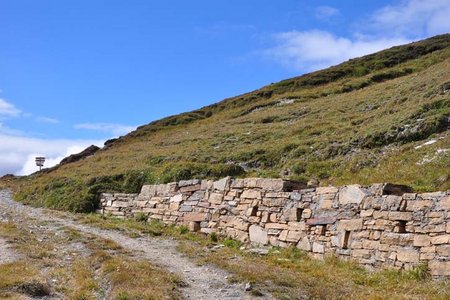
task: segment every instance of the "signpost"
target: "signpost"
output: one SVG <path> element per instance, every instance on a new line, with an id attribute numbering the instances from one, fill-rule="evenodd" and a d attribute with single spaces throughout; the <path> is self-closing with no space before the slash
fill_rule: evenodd
<path id="1" fill-rule="evenodd" d="M 44 165 L 45 159 L 45 157 L 36 157 L 35 160 L 36 164 L 39 168 L 39 171 L 41 171 L 41 169 Z"/>

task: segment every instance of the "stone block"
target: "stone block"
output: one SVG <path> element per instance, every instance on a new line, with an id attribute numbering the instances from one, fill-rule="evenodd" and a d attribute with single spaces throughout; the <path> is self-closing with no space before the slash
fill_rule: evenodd
<path id="1" fill-rule="evenodd" d="M 185 205 L 181 205 L 179 209 L 180 212 L 192 212 L 193 210 L 192 206 Z"/>
<path id="2" fill-rule="evenodd" d="M 279 235 L 278 239 L 281 241 L 285 242 L 287 238 L 288 230 L 282 230 L 280 234 Z"/>
<path id="3" fill-rule="evenodd" d="M 319 205 L 318 209 L 322 209 L 326 210 L 328 209 L 332 209 L 333 203 L 333 201 L 331 200 L 324 199 L 320 201 L 320 205 Z"/>
<path id="4" fill-rule="evenodd" d="M 232 179 L 231 182 L 231 188 L 236 189 L 244 188 L 244 179 Z"/>
<path id="5" fill-rule="evenodd" d="M 191 196 L 189 196 L 187 200 L 192 201 L 199 201 L 203 200 L 205 193 L 204 191 L 198 191 L 194 192 Z"/>
<path id="6" fill-rule="evenodd" d="M 281 207 L 285 205 L 287 203 L 288 199 L 284 198 L 263 198 L 262 203 L 264 206 L 273 207 Z"/>
<path id="7" fill-rule="evenodd" d="M 425 200 L 435 200 L 443 197 L 444 196 L 445 196 L 444 192 L 437 191 L 439 192 L 424 193 L 417 195 L 421 198 Z"/>
<path id="8" fill-rule="evenodd" d="M 187 222 L 191 221 L 198 222 L 204 221 L 208 221 L 209 217 L 210 216 L 206 213 L 187 213 L 183 215 L 183 220 Z"/>
<path id="9" fill-rule="evenodd" d="M 317 253 L 324 253 L 325 251 L 325 246 L 322 244 L 317 242 L 313 242 L 312 248 L 312 252 Z"/>
<path id="10" fill-rule="evenodd" d="M 344 230 L 349 231 L 362 230 L 363 228 L 363 220 L 361 217 L 360 219 L 344 220 L 340 220 L 338 224 L 337 229 L 339 231 Z"/>
<path id="11" fill-rule="evenodd" d="M 422 234 L 416 234 L 414 235 L 413 246 L 422 247 L 430 246 L 431 244 L 431 240 L 430 236 Z"/>
<path id="12" fill-rule="evenodd" d="M 360 212 L 360 216 L 363 217 L 369 217 L 373 216 L 374 210 L 375 209 L 368 209 L 366 210 L 361 210 Z"/>
<path id="13" fill-rule="evenodd" d="M 287 238 L 286 236 L 286 241 L 291 242 L 297 243 L 304 234 L 302 232 L 298 231 L 288 231 Z"/>
<path id="14" fill-rule="evenodd" d="M 402 246 L 408 246 L 413 244 L 414 238 L 414 234 L 395 233 L 391 232 L 383 232 L 380 239 L 380 242 L 384 244 Z"/>
<path id="15" fill-rule="evenodd" d="M 400 210 L 401 205 L 407 201 L 403 200 L 401 196 L 389 195 L 390 196 L 383 197 L 383 202 L 381 208 L 383 210 L 396 211 Z"/>
<path id="16" fill-rule="evenodd" d="M 310 209 L 304 209 L 301 217 L 302 218 L 306 219 L 311 218 L 312 214 L 312 210 Z"/>
<path id="17" fill-rule="evenodd" d="M 421 211 L 429 209 L 433 207 L 433 201 L 431 200 L 407 200 L 406 210 L 409 211 L 413 212 L 417 211 Z"/>
<path id="18" fill-rule="evenodd" d="M 437 254 L 445 257 L 450 258 L 450 245 L 448 244 L 446 245 L 440 245 L 436 246 L 436 252 Z"/>
<path id="19" fill-rule="evenodd" d="M 180 180 L 178 183 L 178 187 L 184 187 L 188 186 L 197 185 L 201 184 L 201 181 L 197 179 L 194 179 L 190 180 Z"/>
<path id="20" fill-rule="evenodd" d="M 407 212 L 391 211 L 388 215 L 389 220 L 402 221 L 411 221 L 412 219 L 412 214 L 411 212 Z"/>
<path id="21" fill-rule="evenodd" d="M 213 184 L 213 188 L 216 190 L 220 191 L 224 191 L 228 189 L 230 185 L 231 178 L 230 177 L 226 177 L 214 182 Z"/>
<path id="22" fill-rule="evenodd" d="M 244 190 L 242 194 L 241 193 L 241 198 L 254 199 L 261 199 L 261 191 L 257 190 Z"/>
<path id="23" fill-rule="evenodd" d="M 438 203 L 438 207 L 441 209 L 449 211 L 450 209 L 450 195 L 445 197 L 440 198 L 439 202 Z"/>
<path id="24" fill-rule="evenodd" d="M 363 200 L 369 193 L 368 193 L 367 189 L 362 188 L 360 185 L 351 185 L 341 188 L 341 189 L 339 193 L 339 202 L 341 205 L 352 204 L 357 204 L 359 205 Z"/>
<path id="25" fill-rule="evenodd" d="M 288 228 L 289 230 L 298 231 L 305 231 L 306 229 L 306 223 L 303 221 L 299 221 L 301 222 L 288 222 Z"/>
<path id="26" fill-rule="evenodd" d="M 265 228 L 268 229 L 286 230 L 289 228 L 287 224 L 271 223 L 267 223 L 266 225 L 265 223 Z"/>
<path id="27" fill-rule="evenodd" d="M 179 194 L 175 195 L 171 197 L 170 198 L 169 202 L 173 203 L 174 202 L 178 203 L 182 201 L 183 201 L 183 196 L 182 194 Z"/>
<path id="28" fill-rule="evenodd" d="M 327 186 L 329 187 L 318 187 L 316 188 L 316 192 L 318 195 L 325 194 L 335 194 L 339 192 L 338 188 L 331 186 Z"/>
<path id="29" fill-rule="evenodd" d="M 257 186 L 262 189 L 268 191 L 284 191 L 285 186 L 286 184 L 284 180 L 280 179 L 267 179 L 263 178 L 257 180 Z"/>
<path id="30" fill-rule="evenodd" d="M 450 261 L 430 261 L 428 264 L 429 269 L 432 276 L 450 276 Z"/>
<path id="31" fill-rule="evenodd" d="M 230 223 L 232 227 L 233 227 L 239 230 L 244 231 L 248 231 L 250 224 L 247 222 L 239 218 L 235 217 Z"/>
<path id="32" fill-rule="evenodd" d="M 440 235 L 432 237 L 431 238 L 431 244 L 435 245 L 442 244 L 449 244 L 450 242 L 450 234 L 446 234 L 444 235 Z"/>
<path id="33" fill-rule="evenodd" d="M 248 233 L 245 231 L 238 230 L 233 228 L 226 228 L 226 232 L 225 230 L 227 236 L 238 240 L 242 242 L 244 242 L 248 241 L 249 237 Z"/>
<path id="34" fill-rule="evenodd" d="M 298 242 L 297 247 L 298 248 L 305 251 L 309 251 L 308 252 L 312 250 L 310 241 L 309 240 L 307 236 L 305 236 Z"/>
<path id="35" fill-rule="evenodd" d="M 311 218 L 307 220 L 306 221 L 306 225 L 314 226 L 318 225 L 322 225 L 333 224 L 336 222 L 336 218 L 332 217 L 320 217 L 316 218 Z M 361 221 L 362 223 L 362 218 Z"/>
<path id="36" fill-rule="evenodd" d="M 267 231 L 262 228 L 262 227 L 255 225 L 251 225 L 249 228 L 249 235 L 250 241 L 256 243 L 260 244 L 265 245 L 268 243 L 268 236 Z"/>
<path id="37" fill-rule="evenodd" d="M 221 204 L 223 200 L 223 194 L 217 193 L 211 193 L 209 196 L 208 202 L 212 203 L 213 204 Z"/>
<path id="38" fill-rule="evenodd" d="M 116 201 L 118 200 L 114 201 L 112 204 L 112 207 L 121 207 L 125 208 L 129 206 L 129 202 L 121 201 Z"/>
<path id="39" fill-rule="evenodd" d="M 179 209 L 180 205 L 180 203 L 178 202 L 172 202 L 174 203 L 170 203 L 169 206 L 169 210 L 172 211 L 177 211 Z"/>
<path id="40" fill-rule="evenodd" d="M 213 181 L 211 180 L 202 180 L 201 183 L 201 190 L 205 191 L 207 190 L 211 190 L 213 187 Z"/>
<path id="41" fill-rule="evenodd" d="M 197 185 L 192 185 L 180 187 L 179 190 L 181 193 L 185 193 L 199 191 L 201 189 L 201 185 L 199 184 L 195 184 Z"/>
<path id="42" fill-rule="evenodd" d="M 397 260 L 403 262 L 415 263 L 419 262 L 420 258 L 419 252 L 417 250 L 411 249 L 399 249 L 397 252 Z"/>

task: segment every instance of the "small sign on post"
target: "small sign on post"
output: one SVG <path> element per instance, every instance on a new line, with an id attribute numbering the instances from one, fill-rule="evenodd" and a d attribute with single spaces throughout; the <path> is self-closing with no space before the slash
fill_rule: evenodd
<path id="1" fill-rule="evenodd" d="M 36 164 L 39 168 L 39 171 L 41 171 L 41 169 L 44 165 L 45 159 L 45 157 L 36 157 L 35 160 Z"/>

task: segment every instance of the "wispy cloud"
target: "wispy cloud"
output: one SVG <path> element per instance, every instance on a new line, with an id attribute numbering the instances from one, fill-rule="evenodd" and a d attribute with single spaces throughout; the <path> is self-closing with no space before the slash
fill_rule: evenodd
<path id="1" fill-rule="evenodd" d="M 338 36 L 330 32 L 321 30 L 293 31 L 278 33 L 272 36 L 275 46 L 260 52 L 265 56 L 280 63 L 289 68 L 304 72 L 311 71 L 331 66 L 352 58 L 368 54 L 397 45 L 403 44 L 432 35 L 450 32 L 450 0 L 406 0 L 397 5 L 385 6 L 369 15 L 364 22 L 354 23 L 359 29 L 350 33 L 346 36 Z M 323 6 L 316 9 L 316 17 L 331 17 L 340 13 L 331 7 Z"/>
<path id="2" fill-rule="evenodd" d="M 278 45 L 275 47 L 265 51 L 265 55 L 269 56 L 287 67 L 303 71 L 311 71 L 337 64 L 348 59 L 368 54 L 396 45 L 408 42 L 408 40 L 400 38 L 386 39 L 368 39 L 360 38 L 352 39 L 336 36 L 326 31 L 314 30 L 310 31 L 294 31 L 281 33 L 274 35 Z"/>
<path id="3" fill-rule="evenodd" d="M 326 20 L 335 16 L 338 16 L 340 13 L 338 9 L 330 6 L 320 6 L 316 8 L 315 13 L 316 18 L 323 20 Z"/>
<path id="4" fill-rule="evenodd" d="M 450 0 L 410 0 L 403 1 L 398 5 L 392 5 L 386 6 L 374 12 L 370 19 L 370 25 L 374 30 L 399 35 L 411 35 L 420 37 L 428 35 L 433 35 L 446 32 L 450 32 Z"/>
<path id="5" fill-rule="evenodd" d="M 37 117 L 35 120 L 40 123 L 43 123 L 56 124 L 60 123 L 60 121 L 54 118 L 46 117 Z"/>
<path id="6" fill-rule="evenodd" d="M 21 114 L 21 110 L 20 110 L 13 105 L 13 104 L 8 102 L 5 100 L 0 98 L 0 116 L 4 116 L 15 117 L 20 115 Z"/>
<path id="7" fill-rule="evenodd" d="M 79 129 L 98 131 L 112 134 L 116 136 L 118 136 L 126 134 L 136 129 L 136 126 L 132 126 L 120 124 L 110 123 L 82 123 L 74 125 L 74 128 Z"/>

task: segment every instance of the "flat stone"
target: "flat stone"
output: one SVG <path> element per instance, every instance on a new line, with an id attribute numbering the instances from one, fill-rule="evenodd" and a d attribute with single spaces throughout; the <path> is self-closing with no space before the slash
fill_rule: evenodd
<path id="1" fill-rule="evenodd" d="M 217 193 L 211 193 L 209 197 L 208 202 L 215 204 L 221 204 L 223 200 L 223 194 Z"/>
<path id="2" fill-rule="evenodd" d="M 183 201 L 183 196 L 182 194 L 178 194 L 176 195 L 175 195 L 171 197 L 170 198 L 169 202 L 179 202 Z"/>
<path id="3" fill-rule="evenodd" d="M 339 191 L 338 188 L 330 186 L 328 187 L 318 187 L 316 188 L 316 192 L 318 195 L 325 194 L 335 194 Z"/>
<path id="4" fill-rule="evenodd" d="M 336 222 L 336 219 L 332 217 L 322 217 L 320 218 L 313 218 L 306 220 L 306 225 L 314 226 L 318 225 L 322 225 L 333 224 Z"/>
<path id="5" fill-rule="evenodd" d="M 261 199 L 261 191 L 257 190 L 243 190 L 245 191 L 241 194 L 241 198 L 254 199 Z"/>
<path id="6" fill-rule="evenodd" d="M 325 248 L 324 245 L 316 242 L 314 242 L 313 241 L 312 252 L 317 253 L 323 253 L 325 252 Z"/>
<path id="7" fill-rule="evenodd" d="M 440 199 L 438 203 L 439 203 L 439 207 L 444 210 L 450 210 L 450 194 L 449 196 L 443 197 Z"/>
<path id="8" fill-rule="evenodd" d="M 304 234 L 302 232 L 298 231 L 290 231 L 289 229 L 286 239 L 286 241 L 291 242 L 297 243 Z"/>
<path id="9" fill-rule="evenodd" d="M 189 212 L 193 211 L 193 210 L 192 206 L 185 205 L 181 205 L 179 209 L 180 212 Z"/>
<path id="10" fill-rule="evenodd" d="M 231 178 L 229 177 L 225 177 L 213 183 L 213 187 L 215 190 L 224 191 L 229 188 Z"/>
<path id="11" fill-rule="evenodd" d="M 380 239 L 381 243 L 390 245 L 407 246 L 411 245 L 413 242 L 414 238 L 414 234 L 408 233 L 401 233 L 387 232 L 383 232 Z"/>
<path id="12" fill-rule="evenodd" d="M 360 219 L 344 220 L 340 220 L 338 224 L 337 229 L 338 231 L 342 230 L 351 231 L 359 230 L 363 229 L 363 220 L 361 217 Z"/>
<path id="13" fill-rule="evenodd" d="M 430 268 L 430 274 L 433 276 L 450 276 L 450 261 L 430 261 L 428 264 L 429 270 Z"/>
<path id="14" fill-rule="evenodd" d="M 307 236 L 305 236 L 298 242 L 297 247 L 298 248 L 305 251 L 311 251 L 311 244 Z"/>
<path id="15" fill-rule="evenodd" d="M 368 194 L 367 190 L 360 187 L 362 186 L 358 185 L 350 185 L 342 188 L 341 189 L 339 193 L 339 202 L 341 205 L 352 204 L 360 204 L 362 201 Z"/>
<path id="16" fill-rule="evenodd" d="M 268 235 L 266 230 L 265 230 L 261 227 L 257 225 L 251 225 L 249 228 L 249 237 L 250 241 L 256 243 L 260 244 L 265 245 L 268 243 Z"/>
<path id="17" fill-rule="evenodd" d="M 201 184 L 201 181 L 197 179 L 193 179 L 191 180 L 182 180 L 178 182 L 178 187 L 183 187 L 195 185 Z"/>
<path id="18" fill-rule="evenodd" d="M 431 238 L 431 244 L 435 245 L 438 244 L 446 244 L 450 243 L 450 234 L 444 234 L 446 235 L 441 235 L 435 236 Z"/>
<path id="19" fill-rule="evenodd" d="M 431 240 L 430 236 L 422 234 L 415 234 L 414 236 L 413 245 L 419 247 L 423 247 L 430 246 L 431 244 Z"/>
<path id="20" fill-rule="evenodd" d="M 410 212 L 406 212 L 392 211 L 394 212 L 389 212 L 388 218 L 391 220 L 404 221 L 408 221 L 412 220 L 412 213 Z"/>
<path id="21" fill-rule="evenodd" d="M 183 220 L 186 221 L 196 221 L 194 222 L 208 221 L 209 218 L 207 217 L 210 216 L 206 213 L 186 213 L 185 215 L 184 213 Z"/>
<path id="22" fill-rule="evenodd" d="M 397 252 L 397 260 L 398 260 L 402 262 L 406 262 L 415 263 L 419 262 L 420 256 L 418 251 L 413 249 L 409 250 L 403 249 L 399 249 Z"/>

